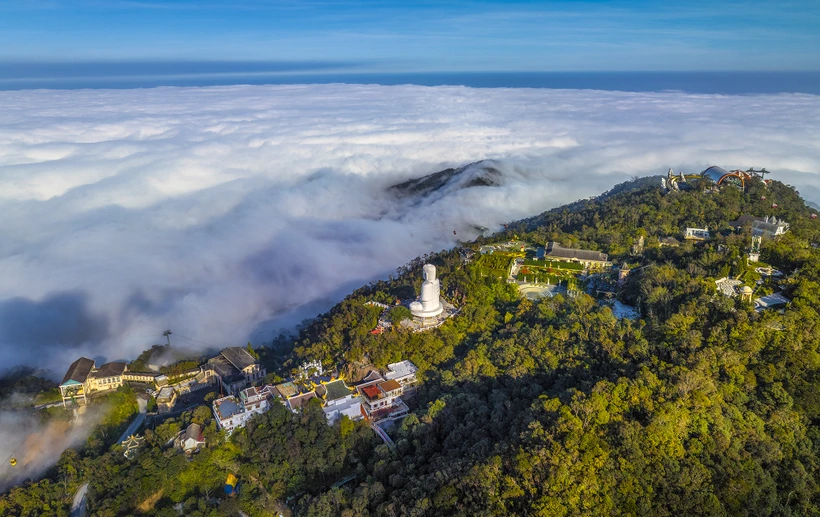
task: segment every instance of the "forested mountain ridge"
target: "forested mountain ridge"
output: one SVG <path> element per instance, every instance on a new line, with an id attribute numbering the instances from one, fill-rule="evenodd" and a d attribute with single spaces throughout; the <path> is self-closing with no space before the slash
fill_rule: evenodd
<path id="1" fill-rule="evenodd" d="M 412 412 L 394 433 L 395 452 L 383 445 L 364 424 L 345 420 L 331 428 L 315 403 L 297 416 L 277 406 L 226 441 L 209 423 L 208 447 L 190 462 L 162 445 L 186 421 L 207 421 L 206 411 L 182 416 L 179 422 L 146 434 L 148 445 L 133 462 L 99 446 L 100 436 L 85 451 L 69 451 L 45 480 L 17 488 L 0 498 L 0 513 L 11 515 L 63 515 L 73 486 L 90 479 L 90 515 L 179 515 L 174 505 L 185 515 L 267 515 L 276 510 L 314 516 L 558 515 L 820 515 L 818 483 L 820 341 L 818 337 L 820 274 L 820 225 L 795 191 L 775 181 L 768 187 L 755 181 L 745 193 L 735 188 L 663 194 L 657 186 L 629 187 L 510 225 L 503 233 L 465 246 L 515 238 L 543 245 L 548 240 L 609 253 L 610 259 L 633 269 L 617 296 L 640 309 L 640 320 L 617 319 L 609 307 L 588 295 L 531 300 L 520 297 L 514 285 L 482 275 L 457 249 L 420 257 L 397 271 L 395 278 L 365 286 L 300 331 L 281 373 L 309 358 L 349 371 L 357 364 L 383 365 L 408 358 L 420 368 L 421 385 Z M 732 232 L 727 223 L 741 215 L 774 215 L 791 223 L 790 232 L 774 241 L 764 241 L 762 260 L 789 275 L 777 286 L 767 280 L 759 289 L 783 288 L 791 302 L 784 311 L 756 312 L 750 303 L 717 294 L 714 280 L 728 275 L 758 278 L 745 262 L 749 231 Z M 463 310 L 437 330 L 421 333 L 395 331 L 371 336 L 381 310 L 363 305 L 368 300 L 388 302 L 415 297 L 425 262 L 436 264 L 445 297 Z M 659 237 L 680 235 L 686 226 L 709 227 L 715 237 L 706 243 L 659 247 Z M 237 499 L 214 498 L 227 470 L 247 481 Z M 631 253 L 640 236 L 645 238 L 642 252 Z M 358 477 L 338 487 L 333 484 L 352 475 Z"/>
<path id="2" fill-rule="evenodd" d="M 398 439 L 399 457 L 385 456 L 371 471 L 371 480 L 357 487 L 332 491 L 302 502 L 308 515 L 413 515 L 809 515 L 819 514 L 817 489 L 818 345 L 820 252 L 810 245 L 820 241 L 820 227 L 796 192 L 777 182 L 768 187 L 755 181 L 745 193 L 733 188 L 705 193 L 698 189 L 665 195 L 654 185 L 580 202 L 510 225 L 506 232 L 486 241 L 514 238 L 540 244 L 552 239 L 569 246 L 601 250 L 635 267 L 620 295 L 641 308 L 640 321 L 617 320 L 610 310 L 587 296 L 571 299 L 558 297 L 534 303 L 522 298 L 507 284 L 477 277 L 454 251 L 422 258 L 399 271 L 398 279 L 362 289 L 304 332 L 296 356 L 346 362 L 368 357 L 377 365 L 408 357 L 427 372 L 416 413 L 406 418 Z M 793 301 L 785 312 L 755 312 L 750 304 L 715 294 L 715 279 L 748 271 L 744 257 L 750 234 L 732 232 L 727 223 L 743 214 L 773 215 L 791 222 L 791 232 L 764 245 L 763 260 L 792 273 L 784 285 Z M 431 334 L 367 336 L 366 310 L 358 309 L 364 299 L 386 293 L 385 300 L 405 296 L 420 283 L 419 266 L 427 260 L 437 265 L 446 292 L 464 301 L 464 311 L 452 323 Z M 658 247 L 659 237 L 680 236 L 685 226 L 709 227 L 717 237 L 705 244 Z M 629 256 L 630 249 L 642 235 L 646 243 L 642 257 Z M 345 323 L 365 319 L 361 327 Z"/>

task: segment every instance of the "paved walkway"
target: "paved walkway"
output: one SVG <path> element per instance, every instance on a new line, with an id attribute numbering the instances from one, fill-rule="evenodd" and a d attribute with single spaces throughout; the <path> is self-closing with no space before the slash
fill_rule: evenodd
<path id="1" fill-rule="evenodd" d="M 395 444 L 391 438 L 387 434 L 378 424 L 371 424 L 371 426 L 376 433 L 385 443 L 391 450 L 395 450 Z"/>
<path id="2" fill-rule="evenodd" d="M 78 488 L 74 496 L 70 517 L 85 517 L 86 513 L 88 483 L 86 482 Z"/>
<path id="3" fill-rule="evenodd" d="M 717 289 L 724 295 L 728 297 L 736 297 L 737 293 L 735 288 L 744 282 L 738 280 L 726 278 L 722 278 L 715 281 Z"/>
<path id="4" fill-rule="evenodd" d="M 142 424 L 146 418 L 147 404 L 145 400 L 138 398 L 139 409 L 139 413 L 134 419 L 124 433 L 120 437 L 117 443 L 121 443 L 133 434 L 135 434 Z"/>

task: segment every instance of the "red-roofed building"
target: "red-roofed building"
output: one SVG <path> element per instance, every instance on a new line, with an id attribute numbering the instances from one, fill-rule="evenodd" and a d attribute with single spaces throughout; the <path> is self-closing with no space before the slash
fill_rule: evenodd
<path id="1" fill-rule="evenodd" d="M 357 388 L 362 397 L 362 410 L 366 417 L 375 422 L 389 418 L 398 418 L 407 414 L 409 409 L 400 397 L 402 393 L 403 389 L 402 385 L 394 379 L 361 385 Z"/>

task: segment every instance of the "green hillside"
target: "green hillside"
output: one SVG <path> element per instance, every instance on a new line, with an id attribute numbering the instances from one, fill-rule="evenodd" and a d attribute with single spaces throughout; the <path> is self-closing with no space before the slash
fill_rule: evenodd
<path id="1" fill-rule="evenodd" d="M 226 440 L 207 423 L 208 447 L 191 461 L 162 446 L 181 423 L 210 419 L 201 408 L 147 434 L 147 445 L 134 462 L 99 446 L 68 452 L 44 480 L 19 487 L 0 497 L 0 515 L 64 515 L 74 487 L 88 479 L 90 515 L 181 515 L 192 516 L 288 514 L 316 516 L 547 516 L 820 515 L 820 314 L 820 235 L 820 224 L 795 191 L 780 183 L 754 183 L 746 193 L 730 187 L 717 192 L 688 191 L 663 195 L 658 187 L 618 185 L 613 194 L 559 208 L 509 226 L 504 233 L 480 240 L 469 247 L 514 239 L 542 246 L 548 241 L 608 253 L 610 260 L 633 270 L 613 296 L 639 309 L 640 319 L 618 319 L 608 305 L 589 295 L 551 297 L 536 301 L 521 297 L 513 284 L 482 272 L 488 260 L 466 262 L 458 249 L 421 257 L 401 268 L 396 278 L 363 287 L 303 329 L 290 347 L 281 374 L 305 360 L 319 360 L 353 376 L 354 365 L 371 364 L 377 368 L 407 358 L 419 366 L 421 384 L 409 414 L 391 434 L 397 448 L 391 451 L 360 421 L 326 426 L 321 408 L 313 402 L 299 415 L 278 406 Z M 416 333 L 396 329 L 372 335 L 380 313 L 363 302 L 406 299 L 419 291 L 422 264 L 436 264 L 444 297 L 463 310 L 434 331 Z M 777 240 L 764 240 L 761 261 L 783 271 L 783 278 L 764 278 L 745 262 L 750 230 L 734 232 L 727 223 L 741 215 L 774 215 L 790 222 L 790 231 Z M 734 276 L 757 289 L 755 296 L 778 290 L 792 301 L 782 310 L 756 311 L 750 302 L 717 294 L 715 279 Z M 659 247 L 660 237 L 681 237 L 685 227 L 709 227 L 714 238 L 704 243 Z M 244 481 L 237 498 L 222 497 L 220 487 L 228 470 Z M 644 249 L 631 252 L 642 236 Z"/>

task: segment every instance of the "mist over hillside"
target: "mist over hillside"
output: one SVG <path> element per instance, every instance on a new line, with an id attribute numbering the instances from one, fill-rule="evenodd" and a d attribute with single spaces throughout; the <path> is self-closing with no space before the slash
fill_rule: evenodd
<path id="1" fill-rule="evenodd" d="M 503 223 L 599 193 L 631 177 L 664 173 L 668 166 L 694 173 L 715 162 L 729 168 L 767 167 L 780 180 L 795 185 L 808 200 L 820 201 L 820 106 L 815 95 L 722 96 L 658 93 L 402 86 L 314 85 L 253 87 L 165 88 L 142 90 L 25 91 L 0 93 L 0 278 L 0 359 L 7 365 L 27 364 L 61 370 L 80 353 L 104 360 L 130 357 L 162 339 L 161 331 L 172 327 L 177 343 L 205 348 L 269 340 L 280 330 L 330 307 L 353 287 L 386 275 L 413 257 L 475 237 L 477 226 L 496 229 Z"/>

